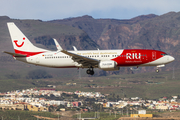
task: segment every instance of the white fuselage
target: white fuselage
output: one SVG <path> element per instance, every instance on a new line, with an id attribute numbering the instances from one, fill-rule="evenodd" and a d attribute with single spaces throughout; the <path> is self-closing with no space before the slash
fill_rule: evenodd
<path id="1" fill-rule="evenodd" d="M 49 51 L 35 55 L 27 57 L 16 57 L 16 59 L 27 63 L 43 66 L 49 67 L 60 68 L 69 68 L 78 67 L 78 63 L 74 62 L 71 57 L 59 51 Z M 76 51 L 68 51 L 72 53 L 73 53 L 86 57 L 96 59 L 100 61 L 104 61 L 113 60 L 111 59 L 117 58 L 122 54 L 124 50 L 123 49 L 121 50 L 94 50 Z M 152 57 L 151 56 L 147 56 L 147 60 L 144 64 L 144 62 L 137 64 L 128 64 L 125 66 L 155 66 L 159 65 L 166 64 L 174 60 L 175 59 L 171 56 L 167 55 L 164 56 L 159 58 L 152 61 L 148 61 L 148 57 Z M 125 67 L 124 65 L 120 65 L 117 67 Z M 141 58 L 141 61 L 145 60 L 143 59 L 145 58 Z M 126 59 L 128 58 L 126 57 L 125 57 Z M 133 59 L 132 62 L 134 61 Z M 121 59 L 120 57 L 119 59 Z"/>

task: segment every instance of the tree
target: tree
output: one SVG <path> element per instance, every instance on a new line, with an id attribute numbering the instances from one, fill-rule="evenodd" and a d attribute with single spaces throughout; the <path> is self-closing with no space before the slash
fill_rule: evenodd
<path id="1" fill-rule="evenodd" d="M 57 110 L 55 111 L 60 111 L 61 108 L 65 108 L 65 106 L 61 104 L 57 107 Z"/>
<path id="2" fill-rule="evenodd" d="M 54 112 L 55 111 L 55 107 L 52 105 L 50 105 L 49 108 L 49 112 Z"/>
<path id="3" fill-rule="evenodd" d="M 36 70 L 30 71 L 27 76 L 26 78 L 31 79 L 41 79 L 52 78 L 52 75 L 48 74 L 45 70 L 38 69 Z"/>
<path id="4" fill-rule="evenodd" d="M 50 94 L 50 99 L 55 99 L 56 97 L 52 94 Z"/>
<path id="5" fill-rule="evenodd" d="M 118 102 L 120 98 L 118 94 L 117 96 L 117 100 Z"/>
<path id="6" fill-rule="evenodd" d="M 13 73 L 9 74 L 4 75 L 9 79 L 20 79 L 21 78 L 20 74 L 16 73 Z"/>
<path id="7" fill-rule="evenodd" d="M 74 98 L 78 98 L 78 95 L 74 94 L 71 96 Z"/>

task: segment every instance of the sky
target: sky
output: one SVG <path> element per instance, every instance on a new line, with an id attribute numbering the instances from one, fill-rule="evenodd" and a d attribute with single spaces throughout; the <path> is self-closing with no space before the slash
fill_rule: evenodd
<path id="1" fill-rule="evenodd" d="M 45 21 L 59 19 L 63 19 L 73 17 L 77 17 L 85 15 L 89 15 L 96 19 L 102 18 L 125 19 L 130 19 L 136 17 L 140 15 L 145 15 L 152 14 L 161 15 L 170 12 L 174 11 L 175 12 L 179 12 L 180 10 L 180 0 L 0 0 L 0 16 L 9 16 L 10 18 L 17 19 L 39 19 Z"/>

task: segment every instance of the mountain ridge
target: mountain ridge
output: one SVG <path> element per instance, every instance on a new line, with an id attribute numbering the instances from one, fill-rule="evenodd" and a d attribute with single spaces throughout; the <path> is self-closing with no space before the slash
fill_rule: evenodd
<path id="1" fill-rule="evenodd" d="M 170 12 L 159 16 L 153 14 L 145 15 L 141 15 L 128 20 L 106 19 L 95 19 L 91 16 L 86 15 L 84 16 L 74 18 L 70 18 L 59 20 L 44 21 L 40 20 L 24 20 L 12 19 L 7 16 L 0 16 L 0 45 L 1 51 L 13 51 L 12 45 L 9 34 L 6 24 L 8 22 L 15 22 L 15 23 L 31 41 L 34 44 L 39 47 L 47 48 L 51 50 L 56 50 L 53 39 L 51 38 L 56 38 L 63 48 L 69 50 L 73 50 L 72 46 L 76 46 L 78 50 L 97 49 L 97 48 L 104 49 L 152 49 L 161 50 L 168 53 L 176 58 L 176 60 L 165 68 L 162 69 L 167 70 L 172 70 L 173 66 L 179 67 L 178 60 L 179 62 L 180 56 L 180 12 Z M 150 71 L 154 70 L 150 67 L 148 68 L 142 68 L 141 72 Z M 8 56 L 2 53 L 1 52 L 0 56 L 3 61 L 5 59 L 1 57 Z M 121 71 L 128 71 L 125 73 L 133 73 L 128 70 L 124 70 L 122 67 Z M 2 60 L 0 64 L 5 64 Z M 120 73 L 115 72 L 116 75 Z M 9 62 L 12 60 L 8 60 Z"/>

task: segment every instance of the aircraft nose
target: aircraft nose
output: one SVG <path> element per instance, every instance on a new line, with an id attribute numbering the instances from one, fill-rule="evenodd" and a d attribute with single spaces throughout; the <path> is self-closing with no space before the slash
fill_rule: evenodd
<path id="1" fill-rule="evenodd" d="M 171 56 L 169 56 L 169 61 L 171 62 L 175 60 L 175 58 Z"/>

